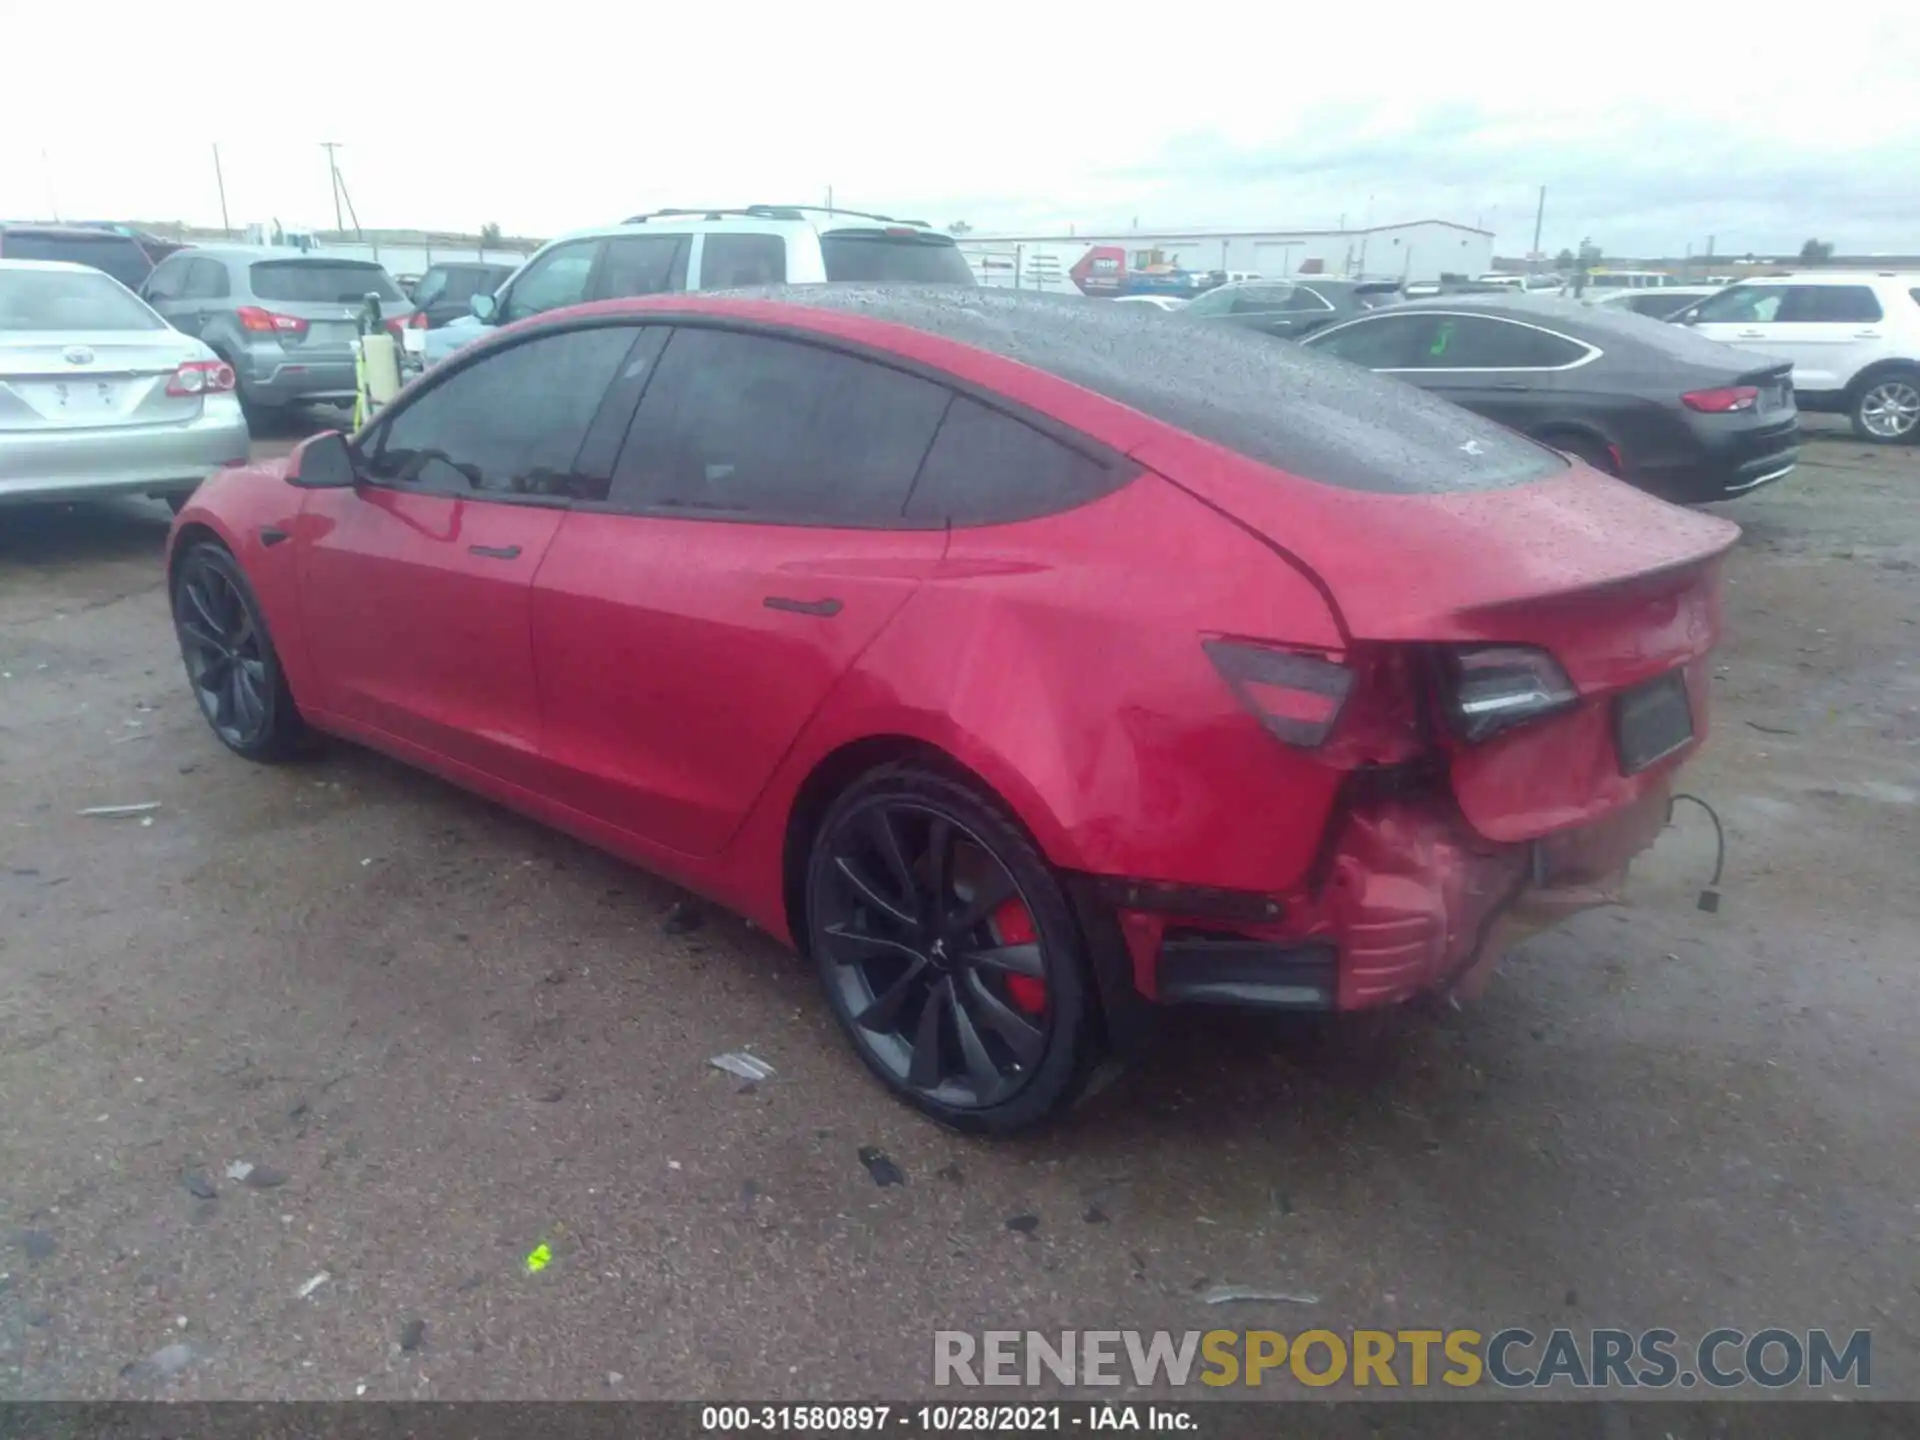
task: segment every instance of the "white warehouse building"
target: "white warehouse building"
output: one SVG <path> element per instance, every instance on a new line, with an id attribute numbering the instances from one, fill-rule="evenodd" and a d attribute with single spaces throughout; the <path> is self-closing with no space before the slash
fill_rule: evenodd
<path id="1" fill-rule="evenodd" d="M 966 235 L 959 243 L 983 284 L 1057 291 L 1112 291 L 1114 277 L 1174 269 L 1201 277 L 1213 272 L 1274 278 L 1304 274 L 1420 281 L 1451 275 L 1479 276 L 1492 270 L 1493 236 L 1489 231 L 1441 220 L 1423 220 L 1401 224 L 1330 230 L 1163 228 L 1089 233 L 1085 235 Z"/>

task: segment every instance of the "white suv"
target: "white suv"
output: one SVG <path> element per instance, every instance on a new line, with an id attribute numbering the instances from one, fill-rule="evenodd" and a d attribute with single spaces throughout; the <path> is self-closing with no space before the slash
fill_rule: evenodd
<path id="1" fill-rule="evenodd" d="M 425 333 L 425 363 L 434 364 L 494 326 L 588 300 L 767 284 L 835 282 L 976 284 L 973 272 L 952 238 L 921 223 L 860 212 L 809 207 L 755 205 L 737 209 L 663 210 L 633 217 L 619 225 L 568 234 L 541 247 L 490 296 L 474 296 L 474 314 Z"/>
<path id="2" fill-rule="evenodd" d="M 1860 437 L 1879 443 L 1911 442 L 1920 436 L 1920 274 L 1844 272 L 1817 272 L 1743 280 L 1697 302 L 1669 318 L 1715 340 L 1792 361 L 1796 400 L 1801 410 L 1847 414 Z"/>

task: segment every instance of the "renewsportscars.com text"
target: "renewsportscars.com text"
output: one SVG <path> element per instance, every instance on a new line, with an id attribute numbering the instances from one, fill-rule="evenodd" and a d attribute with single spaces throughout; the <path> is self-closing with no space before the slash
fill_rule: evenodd
<path id="1" fill-rule="evenodd" d="M 1468 1329 L 1247 1331 L 939 1331 L 934 1338 L 935 1386 L 1191 1386 L 1258 1388 L 1265 1384 L 1371 1388 L 1476 1387 L 1490 1385 L 1506 1389 L 1712 1389 L 1846 1386 L 1864 1390 L 1871 1386 L 1871 1332 L 1858 1329 L 1840 1338 L 1825 1330 L 1718 1328 L 1687 1344 L 1673 1330 L 1555 1329 L 1542 1335 L 1514 1326 L 1489 1333 Z"/>

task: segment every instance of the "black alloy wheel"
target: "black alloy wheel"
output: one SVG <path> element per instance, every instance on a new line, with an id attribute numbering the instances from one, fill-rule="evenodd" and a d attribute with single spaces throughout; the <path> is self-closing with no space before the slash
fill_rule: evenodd
<path id="1" fill-rule="evenodd" d="M 895 766 L 863 776 L 830 810 L 815 837 L 808 873 L 807 939 L 837 1016 L 864 1061 L 897 1094 L 933 1117 L 961 1129 L 1003 1132 L 1028 1126 L 1066 1106 L 1084 1084 L 1098 1049 L 1082 941 L 1063 889 L 1031 842 L 992 802 L 960 783 L 917 767 Z"/>
<path id="2" fill-rule="evenodd" d="M 292 752 L 301 724 L 251 587 L 227 550 L 204 542 L 191 549 L 178 566 L 173 588 L 173 613 L 187 675 L 202 712 L 220 740 L 239 755 L 260 760 L 280 759 Z"/>

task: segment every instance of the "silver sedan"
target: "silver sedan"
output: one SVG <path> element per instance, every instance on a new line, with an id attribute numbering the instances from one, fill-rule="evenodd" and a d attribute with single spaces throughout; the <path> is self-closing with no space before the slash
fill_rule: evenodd
<path id="1" fill-rule="evenodd" d="M 201 341 L 174 330 L 130 291 L 102 272 L 74 263 L 0 260 L 0 503 L 88 498 L 121 492 L 165 497 L 176 510 L 208 472 L 247 459 L 249 435 L 234 389 L 234 372 Z"/>

